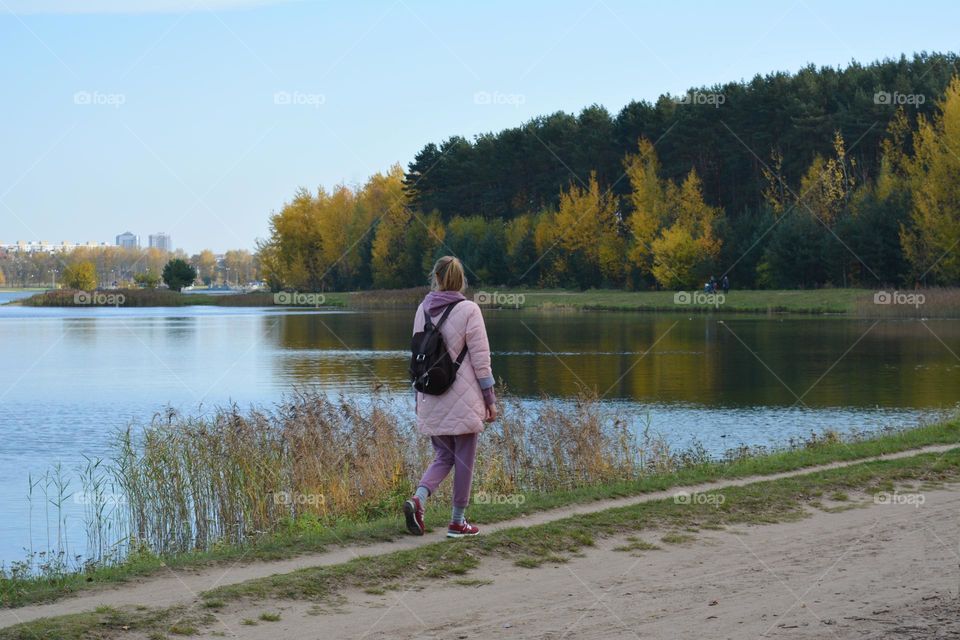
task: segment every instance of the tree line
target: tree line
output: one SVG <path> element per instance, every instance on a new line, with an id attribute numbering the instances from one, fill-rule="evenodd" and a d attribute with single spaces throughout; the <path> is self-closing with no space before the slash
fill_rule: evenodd
<path id="1" fill-rule="evenodd" d="M 155 287 L 161 282 L 163 269 L 173 259 L 183 260 L 196 271 L 197 280 L 207 285 L 221 283 L 234 285 L 260 281 L 261 277 L 258 259 L 250 251 L 242 249 L 228 251 L 219 257 L 207 249 L 190 256 L 179 250 L 171 253 L 154 248 L 129 248 L 108 246 L 104 247 L 80 247 L 67 252 L 0 252 L 0 286 L 35 287 L 68 285 L 72 276 L 73 283 L 82 282 L 86 286 L 73 288 L 89 289 L 111 287 Z"/>
<path id="2" fill-rule="evenodd" d="M 960 85 L 955 54 L 922 54 L 842 69 L 806 67 L 795 74 L 774 73 L 743 82 L 693 89 L 685 95 L 629 104 L 615 117 L 596 104 L 576 115 L 556 113 L 504 131 L 426 145 L 404 171 L 398 165 L 356 187 L 302 189 L 270 219 L 270 237 L 258 245 L 258 257 L 270 286 L 312 290 L 390 288 L 421 284 L 432 260 L 444 253 L 460 255 L 479 284 L 562 287 L 683 288 L 699 286 L 711 275 L 727 275 L 739 287 L 794 287 L 958 284 L 960 265 L 955 248 L 960 231 Z"/>

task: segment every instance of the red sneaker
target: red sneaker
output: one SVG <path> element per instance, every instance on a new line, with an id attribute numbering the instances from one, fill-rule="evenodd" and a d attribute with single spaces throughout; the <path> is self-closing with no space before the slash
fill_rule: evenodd
<path id="1" fill-rule="evenodd" d="M 464 521 L 461 523 L 455 523 L 451 522 L 448 526 L 447 537 L 452 538 L 458 538 L 478 535 L 479 531 L 479 528 Z"/>
<path id="2" fill-rule="evenodd" d="M 405 502 L 403 508 L 406 521 L 407 530 L 414 535 L 420 536 L 424 535 L 425 528 L 424 519 L 424 509 L 418 496 L 413 496 Z"/>

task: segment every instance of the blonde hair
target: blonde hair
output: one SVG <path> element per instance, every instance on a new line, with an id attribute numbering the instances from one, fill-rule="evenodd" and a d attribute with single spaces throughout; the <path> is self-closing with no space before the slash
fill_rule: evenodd
<path id="1" fill-rule="evenodd" d="M 453 256 L 442 256 L 434 265 L 430 275 L 430 279 L 431 289 L 435 291 L 458 291 L 462 293 L 467 288 L 467 281 L 461 261 L 457 258 Z"/>

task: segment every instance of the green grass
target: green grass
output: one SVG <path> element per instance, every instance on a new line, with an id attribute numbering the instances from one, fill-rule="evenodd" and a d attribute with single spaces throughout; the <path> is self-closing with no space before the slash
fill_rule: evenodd
<path id="1" fill-rule="evenodd" d="M 960 288 L 935 288 L 905 292 L 922 294 L 925 302 L 917 307 L 911 304 L 875 304 L 875 290 L 850 288 L 803 290 L 731 290 L 720 303 L 705 299 L 692 299 L 690 304 L 679 304 L 675 298 L 676 291 L 632 291 L 601 289 L 575 290 L 511 289 L 495 287 L 474 287 L 466 295 L 472 299 L 480 291 L 501 294 L 522 294 L 522 299 L 507 299 L 501 303 L 504 308 L 616 311 L 678 312 L 689 313 L 781 313 L 835 315 L 875 318 L 960 317 Z M 326 294 L 328 304 L 357 309 L 412 307 L 419 303 L 426 290 L 421 288 Z M 889 295 L 895 289 L 885 288 Z"/>
<path id="2" fill-rule="evenodd" d="M 450 579 L 464 583 L 464 576 L 487 560 L 513 560 L 517 565 L 532 569 L 545 563 L 564 562 L 602 538 L 625 537 L 640 548 L 649 548 L 636 536 L 638 532 L 714 529 L 731 525 L 780 523 L 801 520 L 811 513 L 809 506 L 819 496 L 840 492 L 878 492 L 907 483 L 926 482 L 944 483 L 960 481 L 960 448 L 941 454 L 926 454 L 893 460 L 873 461 L 847 467 L 723 489 L 723 504 L 680 503 L 670 499 L 642 503 L 573 517 L 525 528 L 517 527 L 469 539 L 438 542 L 373 557 L 360 557 L 343 564 L 308 568 L 219 588 L 200 594 L 205 601 L 229 602 L 243 607 L 264 599 L 295 600 L 328 603 L 343 597 L 343 592 L 351 588 L 367 589 L 396 582 L 408 587 L 435 579 Z M 114 610 L 44 619 L 0 630 L 0 640 L 99 638 L 120 637 L 122 625 L 139 631 L 200 624 L 211 617 L 201 607 L 146 611 Z"/>
<path id="3" fill-rule="evenodd" d="M 767 475 L 835 462 L 856 460 L 930 445 L 960 443 L 960 419 L 950 422 L 920 427 L 847 443 L 821 440 L 808 446 L 730 462 L 713 462 L 685 468 L 675 473 L 649 475 L 638 481 L 589 486 L 564 491 L 528 494 L 521 510 L 512 505 L 476 504 L 470 507 L 470 520 L 480 525 L 512 519 L 519 515 L 601 500 L 633 496 L 679 487 L 755 475 Z M 152 555 L 136 556 L 120 564 L 97 568 L 87 572 L 66 574 L 57 579 L 45 578 L 13 580 L 0 577 L 0 600 L 5 608 L 52 601 L 83 590 L 155 574 L 166 568 L 180 569 L 209 567 L 234 562 L 241 558 L 248 562 L 284 559 L 308 553 L 317 553 L 338 546 L 391 541 L 406 535 L 398 503 L 396 516 L 381 517 L 368 521 L 341 520 L 331 526 L 294 524 L 276 533 L 264 536 L 245 546 L 224 545 L 208 552 L 198 552 L 160 558 Z M 428 503 L 427 523 L 446 523 L 448 504 Z"/>
<path id="4" fill-rule="evenodd" d="M 523 300 L 519 307 L 525 309 L 565 309 L 588 310 L 766 313 L 775 312 L 814 314 L 854 314 L 860 309 L 859 302 L 866 299 L 872 300 L 874 290 L 858 289 L 781 290 L 732 290 L 725 297 L 723 304 L 676 304 L 674 291 L 635 291 L 591 289 L 586 291 L 527 289 L 510 289 L 499 287 L 475 287 L 466 293 L 471 300 L 478 291 L 523 294 Z M 358 309 L 390 308 L 415 306 L 422 298 L 427 289 L 414 289 L 326 293 L 327 304 Z"/>
<path id="5" fill-rule="evenodd" d="M 166 638 L 170 635 L 193 636 L 202 628 L 211 624 L 214 616 L 177 605 L 177 607 L 151 609 L 144 607 L 99 607 L 95 611 L 42 619 L 0 630 L 0 639 L 12 638 L 36 640 L 103 640 L 120 637 L 128 637 L 134 633 L 141 632 L 152 638 Z"/>
<path id="6" fill-rule="evenodd" d="M 168 307 L 201 306 L 254 307 L 274 306 L 274 298 L 272 293 L 264 292 L 255 292 L 243 294 L 215 295 L 201 293 L 187 294 L 165 289 L 119 289 L 102 292 L 107 294 L 124 296 L 122 307 Z M 89 306 L 75 304 L 75 291 L 63 289 L 61 290 L 47 291 L 9 304 L 35 307 L 58 307 Z"/>
<path id="7" fill-rule="evenodd" d="M 626 544 L 614 547 L 614 551 L 627 552 L 649 551 L 662 549 L 659 546 L 645 541 L 636 536 L 628 536 L 626 539 Z"/>
<path id="8" fill-rule="evenodd" d="M 461 578 L 453 579 L 453 583 L 460 586 L 473 587 L 478 587 L 493 584 L 493 581 L 488 579 L 477 579 Z"/>
<path id="9" fill-rule="evenodd" d="M 693 298 L 689 304 L 678 303 L 674 291 L 632 291 L 601 289 L 579 290 L 552 290 L 479 286 L 468 290 L 467 297 L 472 299 L 481 291 L 500 295 L 515 294 L 523 296 L 502 301 L 503 308 L 605 311 L 632 311 L 698 313 L 780 313 L 834 315 L 872 318 L 960 317 L 960 288 L 936 288 L 906 293 L 921 293 L 925 300 L 922 305 L 902 304 L 876 304 L 874 300 L 875 290 L 850 288 L 803 290 L 731 290 L 721 301 Z M 360 310 L 367 309 L 411 308 L 417 305 L 426 291 L 425 287 L 412 289 L 327 293 L 327 304 Z M 886 288 L 888 294 L 895 290 Z"/>
<path id="10" fill-rule="evenodd" d="M 676 304 L 674 291 L 651 291 L 631 292 L 615 290 L 589 290 L 581 292 L 546 291 L 525 291 L 524 308 L 569 308 L 591 310 L 670 311 L 760 313 L 779 312 L 819 314 L 849 314 L 854 312 L 861 297 L 874 294 L 872 290 L 852 289 L 822 289 L 818 290 L 732 290 L 725 296 L 722 304 Z"/>
<path id="11" fill-rule="evenodd" d="M 574 310 L 672 312 L 833 314 L 860 317 L 960 317 L 960 289 L 923 289 L 928 303 L 918 308 L 907 305 L 878 305 L 873 302 L 875 289 L 838 288 L 805 290 L 731 290 L 719 305 L 709 301 L 694 301 L 688 304 L 679 304 L 675 299 L 676 291 L 632 291 L 601 289 L 578 290 L 511 289 L 503 287 L 474 287 L 466 293 L 471 300 L 479 290 L 501 294 L 523 294 L 522 303 L 513 306 L 524 309 L 569 309 Z M 274 305 L 273 294 L 265 292 L 232 295 L 182 294 L 166 290 L 135 290 L 118 291 L 126 296 L 125 306 L 181 306 L 200 305 L 261 307 Z M 421 301 L 427 289 L 419 288 L 346 292 L 326 292 L 324 306 L 362 310 L 375 309 L 413 308 Z M 12 303 L 30 306 L 73 306 L 73 292 L 62 290 L 43 293 Z"/>

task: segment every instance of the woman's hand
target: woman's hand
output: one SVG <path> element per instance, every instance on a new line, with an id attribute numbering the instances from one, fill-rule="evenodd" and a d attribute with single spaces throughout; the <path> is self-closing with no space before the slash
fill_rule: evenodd
<path id="1" fill-rule="evenodd" d="M 496 420 L 498 415 L 496 405 L 485 405 L 485 422 L 490 423 Z"/>

